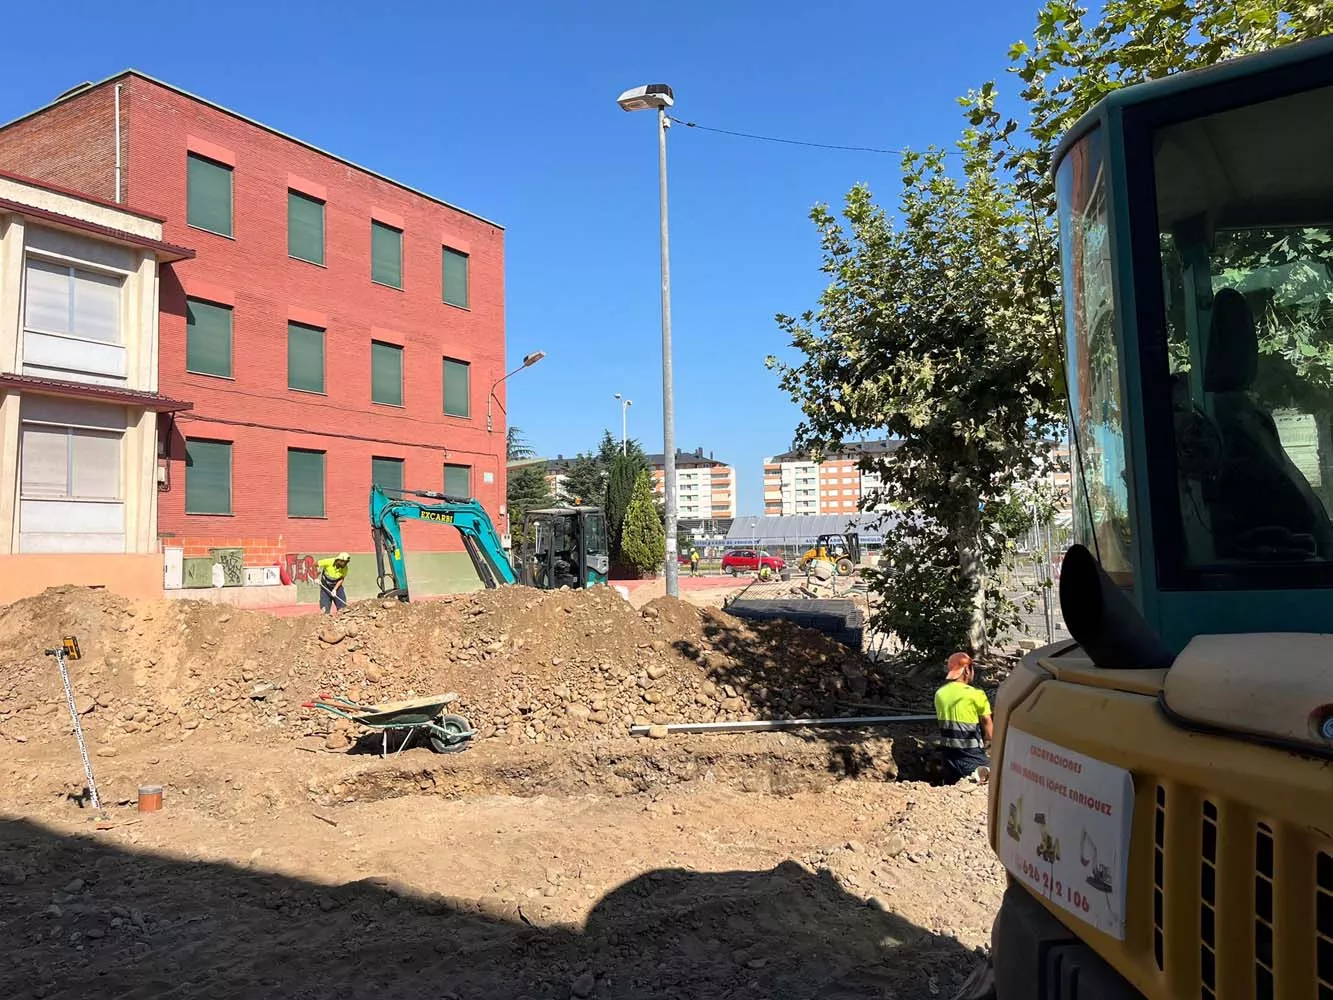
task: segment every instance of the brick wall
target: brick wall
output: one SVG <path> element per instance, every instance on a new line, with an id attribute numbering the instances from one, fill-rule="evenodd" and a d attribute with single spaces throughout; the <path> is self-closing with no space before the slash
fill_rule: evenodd
<path id="1" fill-rule="evenodd" d="M 161 286 L 159 391 L 194 403 L 194 411 L 178 415 L 168 442 L 171 487 L 159 495 L 159 528 L 165 544 L 207 548 L 206 538 L 282 539 L 288 553 L 369 550 L 368 509 L 371 457 L 403 458 L 408 488 L 442 489 L 444 463 L 472 466 L 473 493 L 487 507 L 501 532 L 505 484 L 503 386 L 497 390 L 494 433 L 485 432 L 487 390 L 504 372 L 503 230 L 140 77 L 121 77 L 125 202 L 167 218 L 163 238 L 195 248 L 197 259 L 164 268 Z M 109 83 L 0 132 L 0 166 L 97 194 L 113 192 Z M 186 223 L 186 153 L 191 148 L 233 160 L 233 239 L 191 228 Z M 233 513 L 230 517 L 185 515 L 185 438 L 233 442 Z M 233 306 L 233 379 L 186 373 L 185 299 L 191 295 Z M 286 449 L 295 447 L 326 451 L 326 518 L 287 518 Z M 287 196 L 290 185 L 325 197 L 325 267 L 289 258 L 287 252 Z M 325 326 L 326 396 L 287 389 L 286 344 L 288 320 Z M 372 215 L 403 228 L 403 291 L 375 285 L 370 280 L 370 227 Z M 404 404 L 402 408 L 370 403 L 371 339 L 404 347 Z M 445 244 L 470 254 L 470 309 L 442 303 L 441 248 Z M 443 415 L 442 359 L 446 356 L 471 363 L 471 417 Z M 459 550 L 456 531 L 417 524 L 407 530 L 408 549 Z"/>
<path id="2" fill-rule="evenodd" d="M 103 85 L 70 98 L 42 112 L 15 123 L 0 133 L 0 168 L 106 199 L 115 197 L 114 166 L 115 162 L 114 85 Z M 124 149 L 128 113 L 122 98 L 122 154 Z"/>

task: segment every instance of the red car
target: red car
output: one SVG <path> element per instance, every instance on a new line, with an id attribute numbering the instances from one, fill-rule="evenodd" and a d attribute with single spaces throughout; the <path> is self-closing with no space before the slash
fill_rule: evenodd
<path id="1" fill-rule="evenodd" d="M 733 575 L 759 572 L 762 568 L 777 573 L 785 569 L 785 561 L 766 552 L 754 550 L 731 550 L 722 557 L 722 568 L 724 572 Z"/>

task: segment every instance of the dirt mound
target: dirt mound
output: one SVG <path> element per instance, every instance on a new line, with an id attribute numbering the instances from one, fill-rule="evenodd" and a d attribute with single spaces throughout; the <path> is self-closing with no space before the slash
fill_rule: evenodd
<path id="1" fill-rule="evenodd" d="M 359 602 L 333 620 L 312 615 L 289 619 L 184 601 L 130 602 L 104 592 L 65 586 L 0 609 L 0 656 L 9 667 L 0 678 L 0 735 L 25 740 L 69 730 L 57 670 L 42 651 L 66 634 L 78 634 L 86 657 L 70 667 L 86 729 L 107 756 L 119 738 L 161 730 L 170 735 L 212 729 L 223 741 L 320 736 L 331 750 L 351 744 L 352 724 L 300 707 L 312 695 L 327 691 L 367 704 L 453 691 L 461 695 L 457 707 L 483 734 L 516 744 L 623 737 L 631 724 L 831 715 L 841 702 L 891 696 L 896 703 L 926 703 L 924 691 L 904 691 L 900 677 L 820 634 L 781 623 L 743 622 L 717 611 L 662 597 L 638 611 L 609 588 L 551 592 L 506 588 L 408 605 L 390 601 Z"/>

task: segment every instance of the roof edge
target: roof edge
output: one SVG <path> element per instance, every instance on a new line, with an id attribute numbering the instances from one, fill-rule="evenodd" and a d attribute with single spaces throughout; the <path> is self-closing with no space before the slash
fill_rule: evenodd
<path id="1" fill-rule="evenodd" d="M 85 95 L 91 91 L 130 77 L 135 77 L 185 97 L 317 153 L 358 171 L 502 231 L 506 228 L 499 223 L 380 173 L 271 126 L 136 69 L 129 67 L 103 79 L 64 95 L 48 103 L 0 125 L 0 133 L 12 126 L 44 112 L 62 103 Z"/>
<path id="2" fill-rule="evenodd" d="M 0 168 L 0 178 L 42 189 L 57 194 L 118 211 L 164 225 L 168 220 L 162 216 L 81 191 L 62 185 Z"/>

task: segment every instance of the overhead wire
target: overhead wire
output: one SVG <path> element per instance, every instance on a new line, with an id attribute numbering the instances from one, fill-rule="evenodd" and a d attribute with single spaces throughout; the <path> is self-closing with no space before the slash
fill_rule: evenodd
<path id="1" fill-rule="evenodd" d="M 758 134 L 709 126 L 668 115 L 667 117 L 672 123 L 692 129 L 758 141 L 812 148 L 852 152 L 862 152 L 880 155 L 904 155 L 914 151 L 904 148 L 878 147 L 824 143 Z M 959 155 L 957 150 L 942 150 L 949 155 Z"/>

